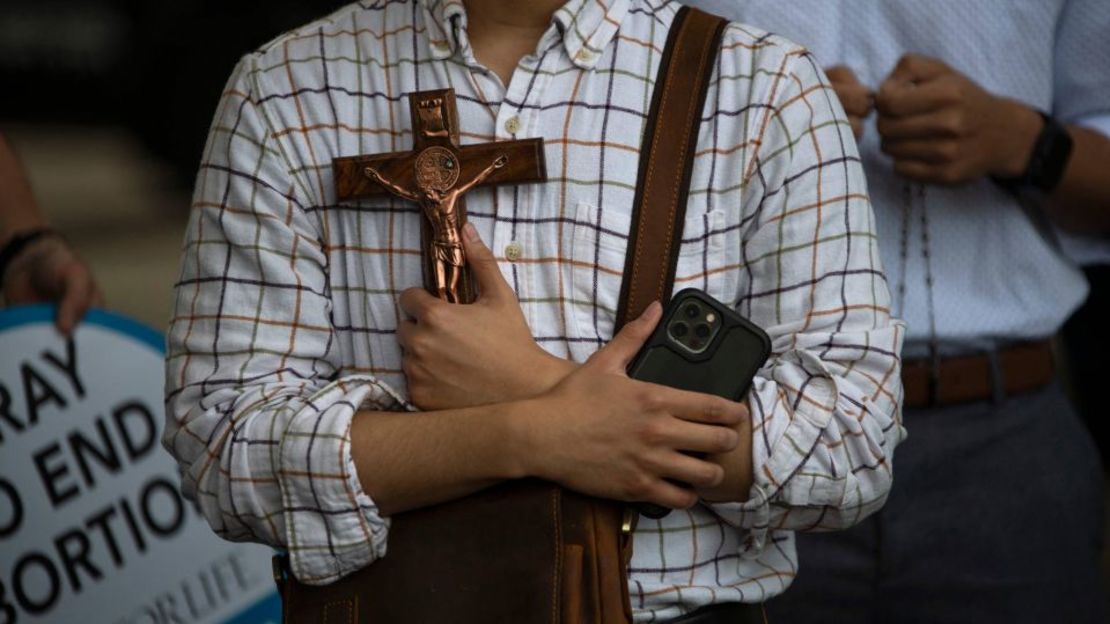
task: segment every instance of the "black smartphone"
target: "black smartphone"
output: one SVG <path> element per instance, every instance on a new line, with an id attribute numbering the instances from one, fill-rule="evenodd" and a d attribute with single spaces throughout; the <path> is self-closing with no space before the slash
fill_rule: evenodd
<path id="1" fill-rule="evenodd" d="M 703 291 L 691 288 L 680 291 L 671 298 L 656 329 L 629 365 L 627 371 L 631 378 L 685 390 L 717 395 L 735 401 L 743 399 L 749 389 L 754 376 L 770 356 L 771 342 L 767 334 L 759 327 Z M 639 503 L 636 508 L 644 515 L 653 518 L 661 518 L 672 510 L 651 503 Z"/>

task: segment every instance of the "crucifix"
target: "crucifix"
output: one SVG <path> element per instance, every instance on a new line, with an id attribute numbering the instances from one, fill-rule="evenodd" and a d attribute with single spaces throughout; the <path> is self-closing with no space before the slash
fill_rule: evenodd
<path id="1" fill-rule="evenodd" d="M 471 303 L 477 293 L 465 259 L 460 230 L 466 221 L 465 193 L 476 186 L 546 181 L 543 140 L 539 138 L 460 145 L 456 103 L 453 89 L 409 93 L 414 142 L 413 149 L 408 151 L 335 158 L 333 164 L 338 198 L 342 200 L 384 194 L 390 194 L 418 203 L 422 212 L 422 251 L 425 288 L 445 300 L 454 303 Z"/>

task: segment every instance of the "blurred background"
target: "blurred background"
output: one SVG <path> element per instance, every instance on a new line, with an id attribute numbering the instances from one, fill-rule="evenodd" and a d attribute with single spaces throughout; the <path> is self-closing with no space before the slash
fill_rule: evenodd
<path id="1" fill-rule="evenodd" d="M 222 88 L 238 57 L 289 29 L 323 15 L 346 3 L 321 0 L 270 0 L 263 2 L 181 0 L 170 3 L 117 0 L 3 0 L 0 12 L 0 128 L 24 163 L 42 210 L 90 264 L 110 308 L 139 319 L 161 331 L 166 327 L 191 188 L 209 126 Z"/>

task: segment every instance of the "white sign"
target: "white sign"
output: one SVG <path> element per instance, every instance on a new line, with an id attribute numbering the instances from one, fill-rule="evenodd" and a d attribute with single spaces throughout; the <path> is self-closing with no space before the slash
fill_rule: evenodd
<path id="1" fill-rule="evenodd" d="M 269 548 L 230 543 L 215 537 L 195 507 L 181 496 L 176 465 L 159 443 L 163 425 L 163 339 L 159 333 L 125 317 L 102 311 L 91 311 L 68 341 L 53 328 L 53 307 L 34 306 L 0 311 L 0 624 L 47 622 L 102 622 L 108 624 L 279 623 L 281 605 L 271 577 Z"/>

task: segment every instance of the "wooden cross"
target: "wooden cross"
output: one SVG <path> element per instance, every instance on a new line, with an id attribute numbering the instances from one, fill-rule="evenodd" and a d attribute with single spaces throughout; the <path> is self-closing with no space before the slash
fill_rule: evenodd
<path id="1" fill-rule="evenodd" d="M 333 164 L 338 199 L 344 200 L 389 193 L 419 203 L 425 216 L 422 222 L 422 246 L 424 282 L 429 291 L 448 301 L 460 303 L 471 303 L 476 295 L 474 281 L 465 262 L 459 230 L 466 222 L 464 193 L 476 186 L 545 181 L 546 175 L 543 142 L 541 138 L 460 145 L 456 103 L 453 89 L 412 92 L 409 97 L 414 139 L 413 149 L 409 151 L 335 158 Z"/>

